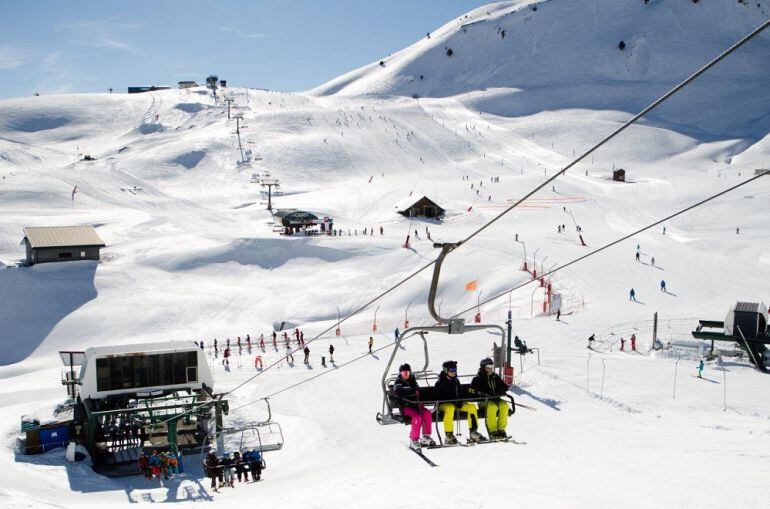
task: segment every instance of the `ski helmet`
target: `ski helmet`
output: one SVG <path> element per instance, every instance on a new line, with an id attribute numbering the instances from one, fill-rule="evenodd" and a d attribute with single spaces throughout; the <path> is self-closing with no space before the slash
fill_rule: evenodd
<path id="1" fill-rule="evenodd" d="M 446 372 L 450 370 L 450 369 L 454 369 L 456 371 L 457 367 L 457 363 L 456 361 L 448 360 L 450 361 L 445 361 L 442 365 L 444 372 Z"/>
<path id="2" fill-rule="evenodd" d="M 480 367 L 483 368 L 488 365 L 493 366 L 494 364 L 491 358 L 488 357 L 483 359 L 480 362 Z"/>
<path id="3" fill-rule="evenodd" d="M 410 371 L 411 373 L 411 366 L 407 363 L 403 363 L 399 368 L 399 372 L 404 371 Z"/>

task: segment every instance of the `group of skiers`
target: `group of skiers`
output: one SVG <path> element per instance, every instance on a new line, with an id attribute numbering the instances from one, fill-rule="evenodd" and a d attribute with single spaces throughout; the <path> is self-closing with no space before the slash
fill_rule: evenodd
<path id="1" fill-rule="evenodd" d="M 419 451 L 423 446 L 428 447 L 437 445 L 431 436 L 433 415 L 426 405 L 438 404 L 433 412 L 443 412 L 443 420 L 446 445 L 455 445 L 459 443 L 454 433 L 454 417 L 457 410 L 466 413 L 470 432 L 469 443 L 488 440 L 478 429 L 478 409 L 484 411 L 487 429 L 491 440 L 508 440 L 506 430 L 510 406 L 502 397 L 506 395 L 509 387 L 494 370 L 494 363 L 489 357 L 480 361 L 479 370 L 469 386 L 462 385 L 457 376 L 457 362 L 452 360 L 442 363 L 442 371 L 434 387 L 434 397 L 430 400 L 421 399 L 421 390 L 408 362 L 399 366 L 399 375 L 393 386 L 393 394 L 400 401 L 402 414 L 410 418 L 411 426 L 409 435 L 411 448 Z"/>
<path id="2" fill-rule="evenodd" d="M 157 450 L 153 450 L 151 455 L 149 456 L 143 451 L 138 458 L 138 467 L 144 477 L 148 480 L 158 479 L 159 481 L 164 480 L 168 480 L 170 475 L 174 475 L 183 471 L 181 453 L 175 454 L 171 451 L 159 454 Z"/>
<path id="3" fill-rule="evenodd" d="M 637 302 L 635 289 L 631 288 L 629 292 L 629 301 Z M 635 260 L 641 263 L 640 244 L 637 244 L 636 249 Z M 666 293 L 667 293 L 666 280 L 660 280 L 660 291 Z M 655 258 L 653 255 L 650 259 L 650 263 L 651 267 L 655 267 Z M 664 236 L 666 230 L 664 226 L 663 231 Z"/>
<path id="4" fill-rule="evenodd" d="M 249 473 L 250 473 L 252 482 L 260 481 L 262 470 L 266 467 L 260 451 L 253 449 L 242 452 L 235 451 L 232 456 L 228 453 L 224 453 L 221 459 L 212 451 L 205 458 L 203 464 L 205 475 L 211 479 L 211 487 L 216 493 L 220 487 L 228 486 L 234 488 L 235 479 L 239 482 L 248 482 Z"/>

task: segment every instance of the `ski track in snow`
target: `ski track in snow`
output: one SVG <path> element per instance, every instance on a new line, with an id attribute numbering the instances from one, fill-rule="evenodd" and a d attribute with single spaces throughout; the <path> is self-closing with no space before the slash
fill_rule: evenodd
<path id="1" fill-rule="evenodd" d="M 228 397 L 233 409 L 318 374 L 328 374 L 272 398 L 272 409 L 287 438 L 283 451 L 268 453 L 263 482 L 212 493 L 195 456 L 187 458 L 187 472 L 161 487 L 139 478 L 104 479 L 85 463 L 67 464 L 60 449 L 40 456 L 17 455 L 13 449 L 22 414 L 46 418 L 64 397 L 57 351 L 99 345 L 203 338 L 207 345 L 250 334 L 253 344 L 280 324 L 303 329 L 308 340 L 369 299 L 438 255 L 431 242 L 460 241 L 618 126 L 649 101 L 768 17 L 763 8 L 730 1 L 641 3 L 514 0 L 485 6 L 451 22 L 408 48 L 303 94 L 226 88 L 243 117 L 240 157 L 234 123 L 207 90 L 49 96 L 0 101 L 0 437 L 0 504 L 9 507 L 114 507 L 163 502 L 242 506 L 256 499 L 281 507 L 416 507 L 450 499 L 458 507 L 682 507 L 764 507 L 762 494 L 770 451 L 770 379 L 739 359 L 725 358 L 725 372 L 708 362 L 704 374 L 713 384 L 694 379 L 698 347 L 687 347 L 697 318 L 720 320 L 735 300 L 767 301 L 770 276 L 770 189 L 763 179 L 668 223 L 665 236 L 659 227 L 556 274 L 550 280 L 565 304 L 560 323 L 542 315 L 542 289 L 527 286 L 511 296 L 514 333 L 541 351 L 541 359 L 514 356 L 517 401 L 536 409 L 517 408 L 507 430 L 526 447 L 500 445 L 428 450 L 434 469 L 405 449 L 406 426 L 379 426 L 374 419 L 382 404 L 381 375 L 392 350 L 385 348 L 347 366 L 342 364 L 364 354 L 369 335 L 378 349 L 393 342 L 393 328 L 419 324 L 433 324 L 425 306 L 431 274 L 426 271 L 380 301 L 373 333 L 374 306 L 342 324 L 339 338 L 332 332 L 311 343 L 311 367 L 280 363 Z M 523 256 L 541 272 L 585 254 L 574 227 L 578 224 L 591 250 L 746 178 L 770 161 L 767 82 L 768 34 L 748 44 L 700 85 L 633 127 L 446 259 L 436 304 L 444 316 L 475 306 L 478 295 L 463 286 L 477 278 L 483 299 L 531 278 L 521 270 Z M 93 224 L 107 244 L 100 261 L 20 267 L 24 226 Z M 280 180 L 285 194 L 273 197 L 275 207 L 306 209 L 330 216 L 349 237 L 279 237 L 252 174 L 267 171 Z M 458 360 L 461 373 L 472 375 L 499 336 L 475 333 L 445 338 L 430 333 L 430 369 L 438 372 L 445 359 Z M 265 367 L 284 358 L 283 341 L 277 347 L 237 351 L 229 370 L 208 350 L 218 392 L 231 390 L 254 374 L 253 357 L 262 354 Z M 682 345 L 646 356 L 617 351 L 620 339 L 636 332 L 638 350 L 650 352 L 650 318 L 658 311 L 662 339 Z M 425 194 L 448 210 L 444 223 L 403 218 L 395 210 Z M 510 304 L 504 298 L 481 307 L 483 321 L 504 324 Z M 422 344 L 410 339 L 393 362 L 422 366 Z M 264 407 L 252 405 L 230 412 L 228 424 L 265 418 Z M 704 474 L 717 472 L 718 489 L 704 490 Z M 613 167 L 627 169 L 627 183 L 610 181 Z M 586 351 L 586 338 L 594 332 L 601 351 Z M 333 343 L 336 365 L 320 366 Z M 97 160 L 78 161 L 77 149 Z M 627 300 L 632 286 L 640 303 Z M 657 289 L 665 278 L 669 294 Z M 633 259 L 639 243 L 642 263 Z"/>

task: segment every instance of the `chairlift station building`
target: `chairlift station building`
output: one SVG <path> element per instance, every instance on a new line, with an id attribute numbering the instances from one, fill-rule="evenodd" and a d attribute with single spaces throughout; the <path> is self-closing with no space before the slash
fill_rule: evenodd
<path id="1" fill-rule="evenodd" d="M 24 229 L 25 236 L 23 241 L 26 247 L 26 264 L 31 265 L 38 263 L 83 260 L 100 260 L 100 250 L 105 244 L 92 226 L 59 226 L 57 227 L 28 227 Z"/>

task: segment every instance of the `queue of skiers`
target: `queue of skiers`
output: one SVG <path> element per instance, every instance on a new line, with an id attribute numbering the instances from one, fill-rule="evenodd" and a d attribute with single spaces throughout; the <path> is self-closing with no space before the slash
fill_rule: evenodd
<path id="1" fill-rule="evenodd" d="M 261 480 L 262 470 L 266 467 L 260 451 L 253 449 L 240 452 L 236 451 L 231 455 L 225 452 L 220 459 L 212 450 L 204 459 L 203 464 L 205 475 L 211 479 L 211 487 L 216 493 L 221 488 L 227 486 L 234 489 L 236 478 L 238 482 L 248 482 L 250 473 L 252 482 L 256 482 Z"/>
<path id="2" fill-rule="evenodd" d="M 488 439 L 478 431 L 479 417 L 479 410 L 484 411 L 487 431 L 491 440 L 505 440 L 509 438 L 506 431 L 509 412 L 513 409 L 501 398 L 507 394 L 509 387 L 494 370 L 493 360 L 486 358 L 480 362 L 479 370 L 468 387 L 462 385 L 457 376 L 457 362 L 449 360 L 443 363 L 441 372 L 434 388 L 434 397 L 430 400 L 421 399 L 421 391 L 409 364 L 402 364 L 399 368 L 399 375 L 393 386 L 393 394 L 400 401 L 402 414 L 410 418 L 411 426 L 409 435 L 411 448 L 419 451 L 423 447 L 435 446 L 435 441 L 431 438 L 433 414 L 426 406 L 438 403 L 438 408 L 434 408 L 433 412 L 443 412 L 443 422 L 447 445 L 454 445 L 458 443 L 454 430 L 454 416 L 456 411 L 466 412 L 470 433 L 469 442 L 478 442 Z"/>
<path id="3" fill-rule="evenodd" d="M 168 480 L 171 475 L 175 475 L 182 472 L 182 464 L 181 453 L 175 454 L 172 452 L 159 453 L 154 449 L 149 457 L 145 452 L 141 453 L 137 461 L 139 469 L 143 476 L 148 480 L 156 479 L 160 481 L 164 480 Z"/>

